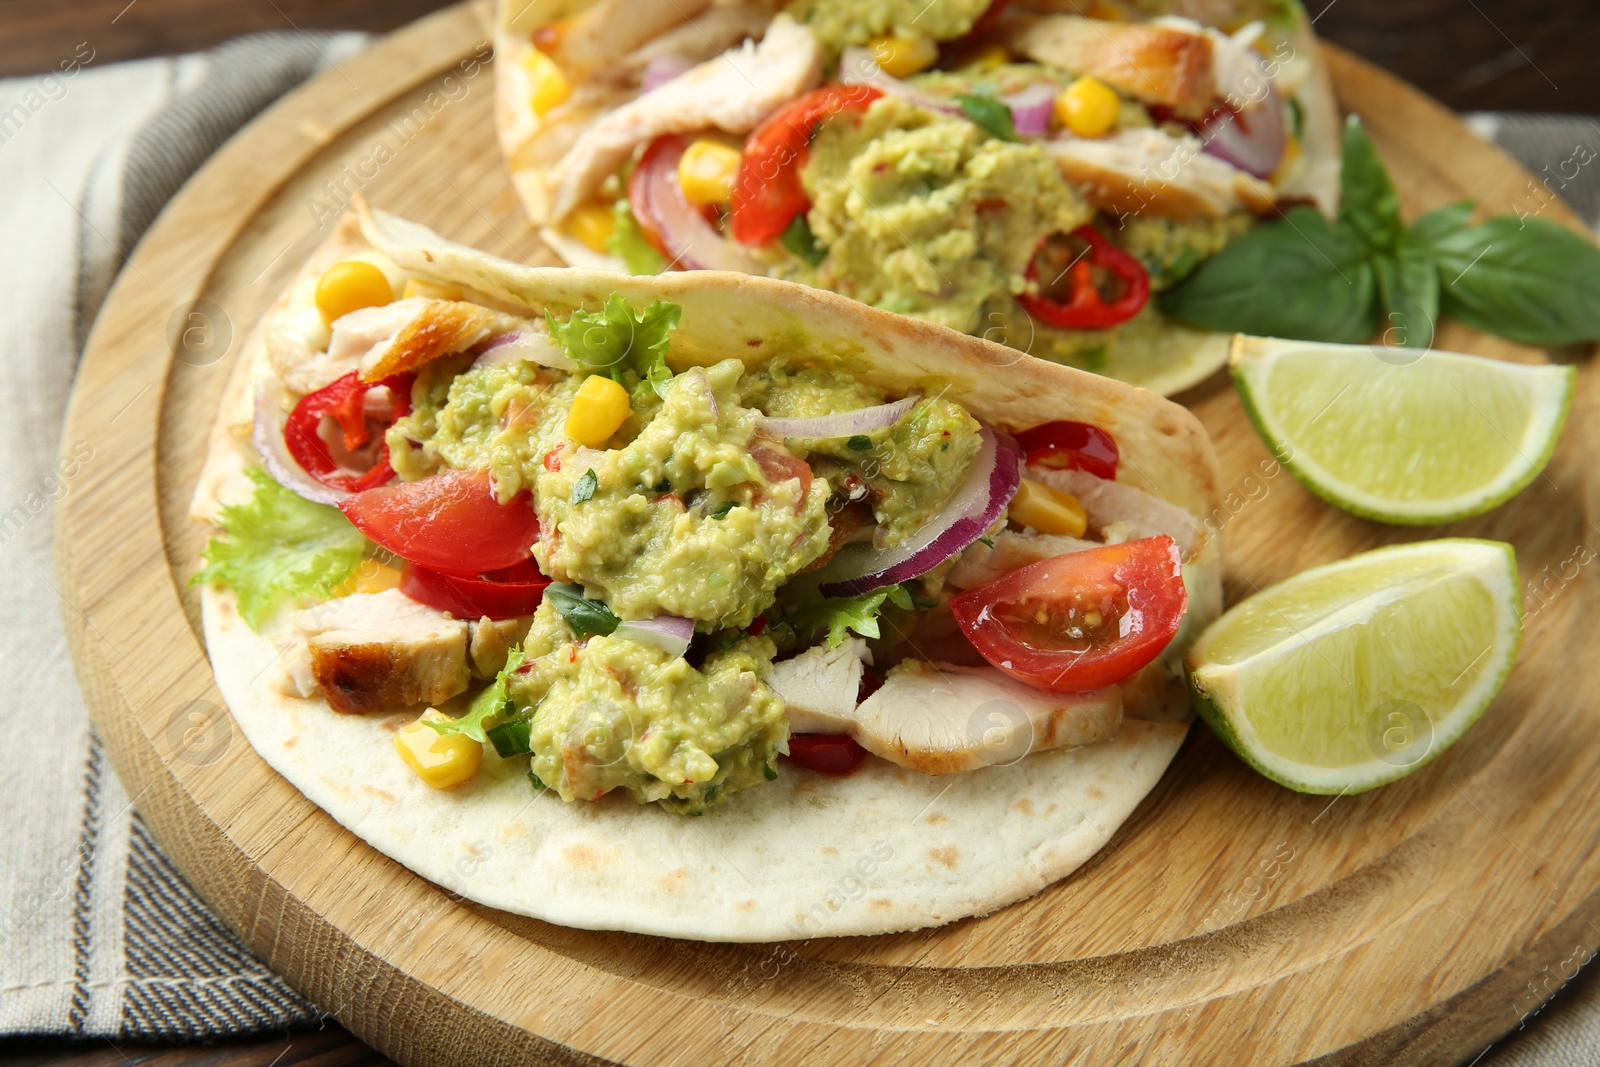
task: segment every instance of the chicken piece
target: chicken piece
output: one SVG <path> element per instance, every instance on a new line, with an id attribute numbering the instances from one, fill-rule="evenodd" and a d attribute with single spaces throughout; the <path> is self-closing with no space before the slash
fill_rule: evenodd
<path id="1" fill-rule="evenodd" d="M 480 678 L 493 678 L 504 668 L 509 651 L 526 637 L 533 617 L 528 615 L 492 621 L 487 615 L 469 624 L 469 651 L 473 673 Z"/>
<path id="2" fill-rule="evenodd" d="M 902 767 L 935 776 L 1013 763 L 1029 754 L 1110 740 L 1119 731 L 1122 717 L 1122 694 L 1116 686 L 1067 695 L 1039 691 L 990 667 L 963 667 L 908 659 L 890 669 L 883 685 L 828 732 L 847 732 L 868 751 Z"/>
<path id="3" fill-rule="evenodd" d="M 297 290 L 290 299 L 270 313 L 263 326 L 263 338 L 267 359 L 277 378 L 294 394 L 306 394 L 320 389 L 357 368 L 357 359 L 331 360 L 326 351 L 330 334 L 313 302 L 316 278 L 309 278 L 297 284 Z"/>
<path id="4" fill-rule="evenodd" d="M 1122 215 L 1146 213 L 1179 221 L 1222 217 L 1242 209 L 1263 215 L 1276 204 L 1277 193 L 1270 184 L 1203 152 L 1198 138 L 1176 137 L 1155 129 L 1136 127 L 1102 139 L 1059 137 L 1044 144 L 1066 178 L 1092 205 L 1108 213 Z"/>
<path id="5" fill-rule="evenodd" d="M 419 704 L 438 704 L 464 691 L 469 683 L 467 622 L 418 603 L 394 589 L 374 594 L 355 594 L 303 610 L 294 618 L 291 646 L 285 653 L 286 670 L 302 696 L 320 689 L 333 710 L 348 713 L 391 711 Z"/>
<path id="6" fill-rule="evenodd" d="M 1031 59 L 1078 74 L 1090 74 L 1137 100 L 1197 111 L 1207 108 L 1217 92 L 1213 78 L 1213 42 L 1205 34 L 1174 26 L 1115 22 L 1068 15 L 1038 17 L 1018 16 L 1003 21 L 1000 38 L 1015 51 Z"/>
<path id="7" fill-rule="evenodd" d="M 617 59 L 704 11 L 711 0 L 601 0 L 567 19 L 539 26 L 533 30 L 533 44 L 554 60 L 569 77 L 576 79 L 607 71 L 615 67 Z"/>
<path id="8" fill-rule="evenodd" d="M 946 577 L 946 582 L 952 587 L 963 590 L 977 588 L 1014 570 L 1056 556 L 1098 547 L 1098 543 L 1065 535 L 1028 533 L 1006 530 L 992 536 L 993 548 L 978 541 L 965 550 Z"/>
<path id="9" fill-rule="evenodd" d="M 787 704 L 791 733 L 847 733 L 856 707 L 864 664 L 873 660 L 865 641 L 857 637 L 849 637 L 833 650 L 819 645 L 788 659 L 774 663 L 765 681 Z"/>
<path id="10" fill-rule="evenodd" d="M 335 365 L 357 364 L 363 381 L 372 382 L 415 368 L 442 356 L 464 351 L 486 338 L 518 327 L 523 320 L 468 302 L 412 297 L 385 305 L 361 309 L 343 316 L 333 323 L 327 356 Z"/>
<path id="11" fill-rule="evenodd" d="M 561 221 L 629 158 L 636 148 L 664 134 L 695 132 L 714 127 L 733 134 L 745 134 L 778 108 L 819 83 L 823 59 L 822 48 L 810 31 L 782 14 L 773 20 L 762 42 L 723 53 L 605 115 L 586 128 L 569 151 L 555 164 L 548 177 L 551 193 L 548 222 Z"/>
<path id="12" fill-rule="evenodd" d="M 738 4 L 712 8 L 637 48 L 621 60 L 619 70 L 629 73 L 640 72 L 654 59 L 669 57 L 696 63 L 712 58 L 748 39 L 759 38 L 772 19 L 771 9 L 758 4 Z"/>

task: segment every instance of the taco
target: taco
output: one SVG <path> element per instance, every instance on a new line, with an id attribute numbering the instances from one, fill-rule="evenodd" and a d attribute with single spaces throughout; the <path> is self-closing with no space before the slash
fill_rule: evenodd
<path id="1" fill-rule="evenodd" d="M 315 803 L 376 848 L 447 889 L 487 905 L 573 926 L 738 942 L 898 931 L 987 913 L 1062 878 L 1100 848 L 1162 774 L 1188 728 L 1180 656 L 1220 606 L 1220 542 L 1206 522 L 1218 497 L 1212 445 L 1190 413 L 1149 393 L 790 282 L 716 271 L 644 277 L 502 262 L 359 203 L 252 333 L 226 394 L 192 505 L 195 518 L 216 525 L 199 574 L 208 652 L 227 705 L 257 752 Z"/>
<path id="2" fill-rule="evenodd" d="M 503 0 L 495 32 L 498 133 L 516 190 L 548 246 L 570 264 L 651 273 L 673 268 L 735 270 L 798 281 L 1168 394 L 1195 384 L 1226 362 L 1228 338 L 1163 316 L 1156 299 L 1263 217 L 1308 201 L 1332 216 L 1339 196 L 1339 130 L 1330 81 L 1305 13 L 1294 0 L 1063 3 L 1053 0 Z"/>

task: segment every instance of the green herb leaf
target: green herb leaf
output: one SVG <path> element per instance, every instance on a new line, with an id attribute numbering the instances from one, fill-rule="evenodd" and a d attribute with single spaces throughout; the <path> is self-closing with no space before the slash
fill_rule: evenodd
<path id="1" fill-rule="evenodd" d="M 1345 229 L 1332 227 L 1314 208 L 1303 206 L 1292 209 L 1282 220 L 1260 225 L 1242 235 L 1160 298 L 1161 310 L 1174 318 L 1210 329 L 1316 341 L 1361 342 L 1370 338 L 1379 319 L 1374 276 L 1361 241 Z"/>
<path id="2" fill-rule="evenodd" d="M 995 548 L 995 542 L 992 537 L 984 536 L 979 536 L 978 541 L 982 543 L 987 547 L 991 549 Z"/>
<path id="3" fill-rule="evenodd" d="M 1432 343 L 1438 317 L 1439 297 L 1438 271 L 1430 258 L 1403 242 L 1395 255 L 1374 255 L 1372 262 L 1376 284 L 1384 312 L 1382 341 L 1386 344 L 1427 349 Z"/>
<path id="4" fill-rule="evenodd" d="M 781 245 L 792 254 L 813 266 L 817 266 L 826 258 L 827 249 L 820 245 L 810 227 L 804 212 L 796 215 L 780 236 Z"/>
<path id="5" fill-rule="evenodd" d="M 487 738 L 494 746 L 498 755 L 503 758 L 531 753 L 531 718 L 519 718 L 509 720 L 487 730 Z"/>
<path id="6" fill-rule="evenodd" d="M 622 259 L 628 272 L 635 275 L 663 273 L 668 262 L 644 235 L 633 214 L 628 200 L 622 198 L 614 206 L 614 229 L 606 243 L 609 250 Z"/>
<path id="7" fill-rule="evenodd" d="M 737 506 L 735 501 L 729 500 L 721 503 L 709 514 L 711 518 L 717 520 L 723 519 Z"/>
<path id="8" fill-rule="evenodd" d="M 563 617 L 571 629 L 580 636 L 612 634 L 620 624 L 620 620 L 605 604 L 584 597 L 581 586 L 569 583 L 554 583 L 545 588 L 544 597 Z"/>
<path id="9" fill-rule="evenodd" d="M 853 597 L 824 599 L 805 605 L 784 619 L 802 640 L 808 640 L 825 629 L 827 633 L 826 646 L 835 649 L 851 631 L 862 637 L 875 638 L 880 636 L 878 617 L 886 599 L 907 610 L 911 607 L 910 595 L 901 585 L 894 585 Z"/>
<path id="10" fill-rule="evenodd" d="M 1426 249 L 1438 267 L 1443 312 L 1474 328 L 1531 345 L 1565 345 L 1600 337 L 1600 251 L 1589 239 L 1547 220 L 1501 216 L 1432 240 Z"/>
<path id="11" fill-rule="evenodd" d="M 1407 230 L 1406 238 L 1414 245 L 1426 248 L 1443 239 L 1449 237 L 1468 225 L 1476 204 L 1470 200 L 1466 200 L 1432 210 L 1417 218 Z"/>
<path id="12" fill-rule="evenodd" d="M 860 434 L 849 437 L 846 443 L 848 448 L 854 451 L 870 451 L 873 447 L 873 443 L 869 436 Z"/>
<path id="13" fill-rule="evenodd" d="M 215 580 L 232 588 L 238 595 L 240 615 L 255 630 L 284 604 L 327 598 L 360 564 L 367 541 L 336 507 L 310 502 L 278 484 L 265 470 L 255 467 L 246 472 L 257 487 L 249 503 L 222 507 L 218 521 L 222 532 L 212 537 L 202 556 L 208 564 L 191 579 L 191 584 Z"/>
<path id="14" fill-rule="evenodd" d="M 670 335 L 681 317 L 681 306 L 658 300 L 637 313 L 621 295 L 613 293 L 599 312 L 576 310 L 563 325 L 550 312 L 546 313 L 551 334 L 563 347 L 566 353 L 586 371 L 605 374 L 626 387 L 631 383 L 624 376 L 630 372 L 640 381 L 648 381 L 662 396 L 672 375 L 664 360 L 670 347 Z"/>
<path id="15" fill-rule="evenodd" d="M 994 137 L 1002 141 L 1015 142 L 1021 140 L 1016 133 L 1010 108 L 996 97 L 987 95 L 959 94 L 954 97 L 967 118 Z"/>
<path id="16" fill-rule="evenodd" d="M 1395 251 L 1403 231 L 1398 199 L 1388 172 L 1368 137 L 1358 116 L 1351 114 L 1344 128 L 1342 152 L 1340 221 L 1350 226 L 1370 248 L 1380 251 Z"/>
<path id="17" fill-rule="evenodd" d="M 672 492 L 672 485 L 670 479 L 664 478 L 652 488 L 652 492 L 658 495 Z"/>
<path id="18" fill-rule="evenodd" d="M 543 791 L 548 788 L 541 778 L 535 772 L 530 769 L 528 776 L 531 784 L 536 790 Z"/>
<path id="19" fill-rule="evenodd" d="M 571 503 L 576 504 L 586 502 L 594 496 L 598 486 L 598 478 L 592 467 L 576 480 L 571 491 Z"/>
<path id="20" fill-rule="evenodd" d="M 456 719 L 439 721 L 424 719 L 425 723 L 441 735 L 462 735 L 480 742 L 488 741 L 487 729 L 515 714 L 515 707 L 508 695 L 508 679 L 524 663 L 525 653 L 519 646 L 509 651 L 506 663 L 493 682 L 474 697 L 465 713 Z"/>

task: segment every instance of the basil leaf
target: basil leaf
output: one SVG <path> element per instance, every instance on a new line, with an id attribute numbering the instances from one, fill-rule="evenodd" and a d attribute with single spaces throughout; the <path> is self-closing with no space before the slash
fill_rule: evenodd
<path id="1" fill-rule="evenodd" d="M 1358 116 L 1350 115 L 1344 130 L 1342 151 L 1340 220 L 1353 228 L 1365 243 L 1375 250 L 1392 251 L 1397 247 L 1403 228 L 1397 196 L 1387 170 L 1368 137 Z"/>
<path id="2" fill-rule="evenodd" d="M 954 98 L 967 118 L 994 137 L 1003 141 L 1016 142 L 1020 140 L 1015 131 L 1012 112 L 1006 104 L 994 96 L 966 94 L 958 94 Z"/>
<path id="3" fill-rule="evenodd" d="M 1251 229 L 1201 265 L 1188 278 L 1159 297 L 1161 310 L 1175 319 L 1218 330 L 1314 341 L 1359 342 L 1369 339 L 1376 328 L 1378 311 L 1374 275 L 1361 242 L 1349 231 L 1335 228 L 1314 208 L 1303 206 L 1292 209 L 1283 219 Z"/>
<path id="4" fill-rule="evenodd" d="M 595 472 L 592 468 L 584 472 L 574 484 L 571 493 L 571 503 L 575 504 L 589 501 L 594 495 L 598 486 L 598 480 Z"/>
<path id="5" fill-rule="evenodd" d="M 868 435 L 860 434 L 849 437 L 846 443 L 848 448 L 854 451 L 870 451 L 873 447 L 873 443 Z"/>
<path id="6" fill-rule="evenodd" d="M 1408 229 L 1406 237 L 1413 245 L 1428 247 L 1466 227 L 1476 206 L 1474 201 L 1466 200 L 1432 210 L 1417 218 Z"/>
<path id="7" fill-rule="evenodd" d="M 1396 255 L 1376 255 L 1372 261 L 1378 293 L 1385 313 L 1383 343 L 1418 348 L 1431 347 L 1438 317 L 1439 299 L 1438 271 L 1432 260 L 1420 250 L 1402 244 Z"/>
<path id="8" fill-rule="evenodd" d="M 1547 220 L 1500 216 L 1433 241 L 1428 248 L 1440 273 L 1442 310 L 1468 326 L 1531 345 L 1564 345 L 1600 337 L 1600 251 L 1589 239 Z"/>
<path id="9" fill-rule="evenodd" d="M 780 238 L 782 246 L 792 254 L 813 266 L 819 265 L 826 257 L 827 251 L 817 240 L 803 212 L 796 215 L 783 232 Z"/>
<path id="10" fill-rule="evenodd" d="M 531 753 L 531 719 L 523 718 L 510 720 L 490 728 L 486 732 L 488 741 L 493 744 L 499 756 L 504 757 Z"/>
<path id="11" fill-rule="evenodd" d="M 737 506 L 735 501 L 729 500 L 721 502 L 710 514 L 710 518 L 717 520 L 723 519 Z"/>
<path id="12" fill-rule="evenodd" d="M 611 635 L 620 624 L 620 619 L 605 605 L 584 596 L 581 587 L 570 583 L 553 583 L 545 589 L 544 597 L 563 617 L 571 629 L 580 636 Z"/>

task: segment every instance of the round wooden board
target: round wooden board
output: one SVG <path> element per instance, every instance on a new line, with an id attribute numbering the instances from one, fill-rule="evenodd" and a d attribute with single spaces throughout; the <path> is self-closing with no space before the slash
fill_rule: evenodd
<path id="1" fill-rule="evenodd" d="M 1586 365 L 1565 437 L 1544 477 L 1497 513 L 1439 530 L 1404 530 L 1363 522 L 1323 505 L 1271 462 L 1222 374 L 1186 396 L 1215 437 L 1223 465 L 1230 602 L 1306 567 L 1382 544 L 1454 533 L 1514 542 L 1528 593 L 1527 642 L 1503 695 L 1460 744 L 1413 777 L 1370 794 L 1340 798 L 1298 796 L 1255 776 L 1198 726 L 1158 788 L 1088 866 L 1036 897 L 988 917 L 911 934 L 760 946 L 709 945 L 558 928 L 456 900 L 358 841 L 271 771 L 230 723 L 206 662 L 190 576 L 204 537 L 184 516 L 217 397 L 242 339 L 352 191 L 454 238 L 511 257 L 545 257 L 520 213 L 493 141 L 486 8 L 462 5 L 411 26 L 296 92 L 227 144 L 166 209 L 122 274 L 89 341 L 63 442 L 94 453 L 59 512 L 60 590 L 83 688 L 117 770 L 158 838 L 202 895 L 267 963 L 375 1047 L 406 1063 L 594 1062 L 672 1063 L 1045 1061 L 1064 1063 L 1444 1063 L 1467 1060 L 1534 1010 L 1600 942 L 1600 750 L 1593 730 L 1598 701 L 1582 669 L 1600 605 L 1593 582 L 1597 377 Z M 1528 175 L 1436 104 L 1383 73 L 1329 48 L 1343 107 L 1362 114 L 1398 182 L 1407 216 L 1467 196 L 1495 211 L 1534 206 Z M 1546 357 L 1448 326 L 1439 346 L 1514 359 Z M 175 360 L 173 337 L 188 322 L 203 328 Z M 1543 215 L 1572 222 L 1555 202 Z"/>

